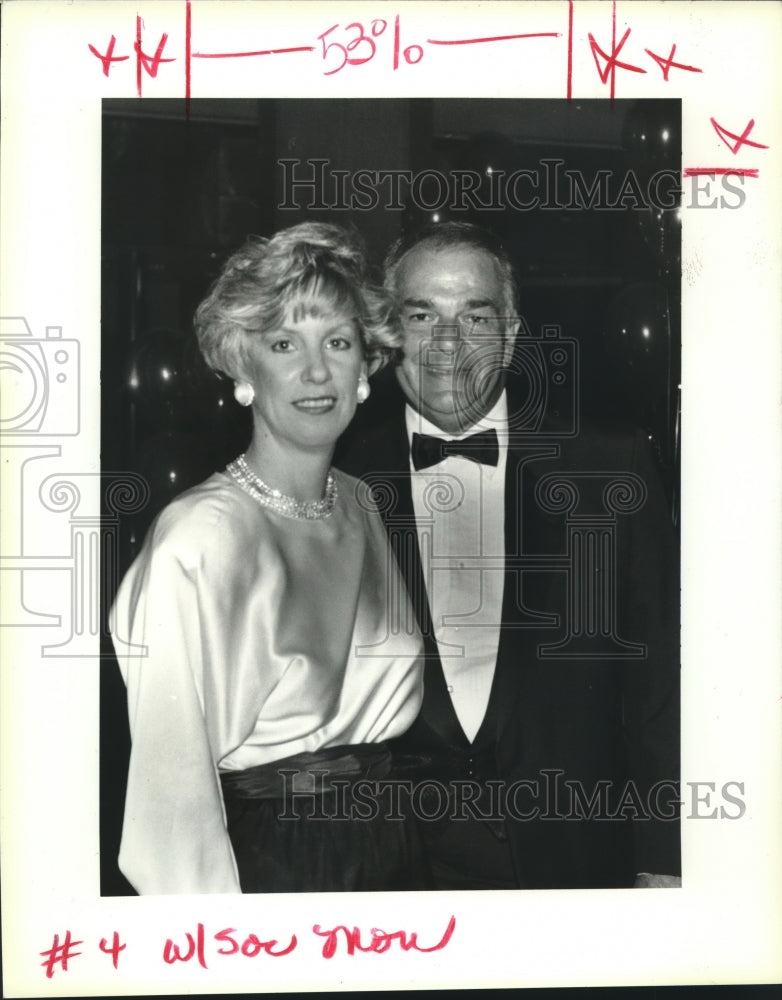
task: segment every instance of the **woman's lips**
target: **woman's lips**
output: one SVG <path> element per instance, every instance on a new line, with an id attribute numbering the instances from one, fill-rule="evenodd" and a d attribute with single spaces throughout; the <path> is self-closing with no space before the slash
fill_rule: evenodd
<path id="1" fill-rule="evenodd" d="M 293 405 L 301 412 L 313 415 L 319 415 L 331 411 L 336 405 L 336 397 L 332 396 L 306 398 L 294 401 Z"/>

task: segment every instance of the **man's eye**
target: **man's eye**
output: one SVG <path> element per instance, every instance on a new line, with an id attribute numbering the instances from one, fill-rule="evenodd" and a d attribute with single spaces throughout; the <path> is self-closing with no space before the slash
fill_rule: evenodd
<path id="1" fill-rule="evenodd" d="M 493 321 L 494 317 L 485 315 L 477 315 L 471 314 L 465 317 L 465 321 L 470 327 L 485 325 Z"/>
<path id="2" fill-rule="evenodd" d="M 416 313 L 410 314 L 406 317 L 406 321 L 412 323 L 431 323 L 435 321 L 433 315 L 425 312 L 418 312 Z"/>
<path id="3" fill-rule="evenodd" d="M 271 350 L 277 353 L 289 353 L 292 349 L 292 345 L 289 339 L 281 339 L 274 342 L 271 346 Z"/>

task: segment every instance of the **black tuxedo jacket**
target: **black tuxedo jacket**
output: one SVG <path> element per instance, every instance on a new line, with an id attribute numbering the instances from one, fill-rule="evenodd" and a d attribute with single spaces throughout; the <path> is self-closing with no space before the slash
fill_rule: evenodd
<path id="1" fill-rule="evenodd" d="M 401 758 L 417 762 L 417 777 L 495 782 L 491 801 L 483 800 L 479 810 L 501 839 L 508 838 L 518 886 L 534 888 L 631 886 L 637 872 L 677 875 L 681 871 L 677 809 L 679 766 L 679 580 L 676 538 L 656 467 L 643 433 L 613 428 L 584 428 L 569 437 L 553 425 L 513 435 L 506 460 L 505 581 L 499 650 L 487 712 L 475 741 L 469 743 L 453 710 L 433 635 L 413 512 L 404 404 L 400 397 L 382 424 L 365 430 L 353 426 L 337 458 L 342 468 L 379 488 L 375 494 L 426 642 L 425 695 L 419 718 L 396 746 Z M 435 853 L 437 823 L 430 825 Z"/>

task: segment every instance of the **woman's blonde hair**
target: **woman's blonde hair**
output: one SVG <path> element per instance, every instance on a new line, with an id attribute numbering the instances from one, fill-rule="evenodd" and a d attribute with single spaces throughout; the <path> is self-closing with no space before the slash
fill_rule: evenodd
<path id="1" fill-rule="evenodd" d="M 252 339 L 261 332 L 280 328 L 289 316 L 295 320 L 332 312 L 347 312 L 356 318 L 369 369 L 375 370 L 394 357 L 402 342 L 392 316 L 392 300 L 384 290 L 369 281 L 363 244 L 358 235 L 336 225 L 312 222 L 300 224 L 279 232 L 270 238 L 252 237 L 227 260 L 206 297 L 197 308 L 194 320 L 195 330 L 201 352 L 210 367 L 233 378 L 240 378 Z"/>

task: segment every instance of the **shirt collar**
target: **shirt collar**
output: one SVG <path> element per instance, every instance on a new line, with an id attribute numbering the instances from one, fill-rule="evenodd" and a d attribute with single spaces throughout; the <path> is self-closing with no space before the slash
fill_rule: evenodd
<path id="1" fill-rule="evenodd" d="M 405 409 L 405 417 L 408 441 L 411 442 L 413 433 L 425 434 L 442 439 L 458 440 L 480 431 L 493 428 L 497 431 L 499 449 L 506 449 L 508 441 L 508 408 L 506 391 L 504 390 L 490 411 L 474 424 L 458 434 L 450 434 L 438 427 L 418 412 L 407 402 Z"/>

